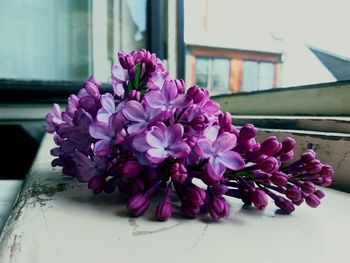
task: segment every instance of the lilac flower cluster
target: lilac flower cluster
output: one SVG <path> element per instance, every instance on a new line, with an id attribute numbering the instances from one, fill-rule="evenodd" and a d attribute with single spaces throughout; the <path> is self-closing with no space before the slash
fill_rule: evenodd
<path id="1" fill-rule="evenodd" d="M 210 99 L 209 90 L 197 86 L 189 87 L 186 92 L 183 80 L 171 79 L 168 72 L 157 57 L 145 50 L 129 52 L 119 52 L 118 56 L 120 64 L 112 66 L 113 93 L 101 93 L 101 84 L 94 76 L 90 77 L 78 94 L 69 96 L 67 107 L 62 112 L 56 103 L 52 111 L 46 117 L 46 130 L 54 135 L 54 140 L 57 146 L 51 150 L 51 154 L 56 157 L 52 162 L 52 166 L 61 166 L 65 174 L 75 177 L 82 183 L 87 183 L 89 188 L 96 194 L 103 192 L 110 193 L 118 190 L 129 195 L 127 207 L 134 216 L 140 216 L 148 209 L 151 197 L 157 194 L 163 194 L 164 198 L 158 203 L 155 212 L 157 219 L 164 221 L 171 216 L 177 201 L 184 215 L 189 218 L 194 218 L 200 214 L 206 213 L 216 220 L 230 215 L 230 207 L 225 198 L 232 197 L 240 199 L 246 204 L 253 204 L 259 209 L 263 209 L 268 205 L 268 195 L 280 209 L 289 214 L 304 201 L 311 207 L 317 207 L 324 195 L 323 191 L 315 189 L 315 185 L 330 186 L 334 172 L 332 167 L 321 163 L 312 150 L 305 152 L 298 160 L 293 161 L 295 143 L 294 139 L 287 137 L 281 142 L 274 136 L 267 138 L 260 144 L 256 138 L 258 131 L 251 123 L 238 130 L 232 125 L 230 113 L 220 111 L 219 104 Z"/>

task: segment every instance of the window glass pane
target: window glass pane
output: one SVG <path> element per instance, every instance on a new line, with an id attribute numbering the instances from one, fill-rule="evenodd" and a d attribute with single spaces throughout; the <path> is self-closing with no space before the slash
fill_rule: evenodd
<path id="1" fill-rule="evenodd" d="M 258 63 L 253 61 L 245 61 L 243 65 L 243 82 L 242 91 L 254 91 L 258 89 Z"/>
<path id="2" fill-rule="evenodd" d="M 203 58 L 198 57 L 197 59 L 196 57 L 196 84 L 202 87 L 208 87 L 208 71 L 209 59 Z"/>
<path id="3" fill-rule="evenodd" d="M 211 71 L 212 77 L 212 86 L 211 84 L 212 89 L 224 91 L 228 91 L 229 87 L 229 72 L 230 68 L 229 65 L 229 61 L 228 59 L 214 58 L 212 61 L 212 67 Z"/>
<path id="4" fill-rule="evenodd" d="M 271 89 L 273 87 L 274 73 L 274 66 L 272 63 L 262 62 L 260 63 L 259 64 L 259 90 Z"/>
<path id="5" fill-rule="evenodd" d="M 83 81 L 93 72 L 103 82 L 110 81 L 110 68 L 115 59 L 116 51 L 123 49 L 128 51 L 145 47 L 147 42 L 146 21 L 146 0 L 137 1 L 133 0 L 53 0 L 0 0 L 0 78 L 27 80 Z"/>

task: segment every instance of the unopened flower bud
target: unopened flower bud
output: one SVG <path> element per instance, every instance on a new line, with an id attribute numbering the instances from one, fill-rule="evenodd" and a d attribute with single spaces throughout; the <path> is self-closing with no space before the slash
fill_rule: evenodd
<path id="1" fill-rule="evenodd" d="M 173 81 L 175 85 L 177 88 L 179 94 L 183 94 L 185 90 L 185 85 L 184 80 L 180 79 L 176 79 Z"/>
<path id="2" fill-rule="evenodd" d="M 157 66 L 155 61 L 151 60 L 147 62 L 147 66 L 146 67 L 148 71 L 148 73 L 152 73 L 156 70 Z"/>
<path id="3" fill-rule="evenodd" d="M 122 67 L 125 69 L 129 70 L 134 67 L 134 60 L 133 56 L 126 52 L 122 51 L 121 50 L 118 54 L 119 61 Z"/>
<path id="4" fill-rule="evenodd" d="M 266 194 L 263 190 L 259 189 L 255 189 L 257 190 L 252 191 L 250 195 L 251 197 L 251 201 L 253 202 L 254 206 L 258 208 L 259 210 L 263 210 L 267 205 L 268 203 L 268 199 Z"/>
<path id="5" fill-rule="evenodd" d="M 265 172 L 269 173 L 273 173 L 279 170 L 279 165 L 280 165 L 277 159 L 273 157 L 270 156 L 261 162 L 257 164 L 257 168 L 263 170 Z"/>
<path id="6" fill-rule="evenodd" d="M 288 178 L 287 175 L 281 172 L 277 172 L 273 173 L 273 174 L 271 178 L 272 183 L 276 185 L 277 186 L 286 186 L 288 182 Z"/>
<path id="7" fill-rule="evenodd" d="M 134 178 L 129 180 L 129 192 L 133 194 L 139 193 L 143 191 L 144 191 L 145 187 L 145 185 L 143 181 L 139 178 Z"/>
<path id="8" fill-rule="evenodd" d="M 278 196 L 275 200 L 275 202 L 276 206 L 283 210 L 284 212 L 288 214 L 292 213 L 295 209 L 295 208 L 292 202 L 280 196 Z"/>
<path id="9" fill-rule="evenodd" d="M 286 137 L 282 142 L 282 147 L 280 151 L 279 150 L 279 154 L 284 154 L 292 150 L 293 150 L 296 145 L 296 141 L 292 138 L 290 137 Z"/>
<path id="10" fill-rule="evenodd" d="M 186 217 L 190 219 L 194 219 L 200 212 L 200 208 L 199 206 L 195 206 L 190 203 L 183 201 L 181 204 L 181 209 L 183 213 Z"/>
<path id="11" fill-rule="evenodd" d="M 246 124 L 240 129 L 239 134 L 239 139 L 243 141 L 246 141 L 256 137 L 258 132 L 258 129 L 252 124 Z"/>
<path id="12" fill-rule="evenodd" d="M 313 193 L 320 199 L 322 199 L 325 195 L 325 193 L 321 190 L 317 190 Z"/>
<path id="13" fill-rule="evenodd" d="M 266 139 L 266 140 L 262 142 L 260 149 L 261 153 L 266 155 L 270 156 L 280 151 L 282 147 L 282 144 L 278 141 L 276 136 L 270 136 L 270 137 Z"/>
<path id="14" fill-rule="evenodd" d="M 217 220 L 224 217 L 228 217 L 230 213 L 229 205 L 223 197 L 213 197 L 210 201 L 208 208 L 209 215 L 210 215 L 212 219 Z"/>
<path id="15" fill-rule="evenodd" d="M 302 204 L 304 200 L 302 197 L 301 199 L 297 200 L 292 200 L 293 204 L 298 206 Z"/>
<path id="16" fill-rule="evenodd" d="M 316 158 L 316 154 L 313 150 L 310 150 L 306 151 L 306 152 L 302 154 L 301 159 L 304 163 L 307 163 L 315 159 Z"/>
<path id="17" fill-rule="evenodd" d="M 219 196 L 221 196 L 225 194 L 228 190 L 228 186 L 223 184 L 219 184 L 212 186 L 212 188 L 211 188 L 214 195 L 218 197 Z"/>
<path id="18" fill-rule="evenodd" d="M 127 161 L 122 164 L 121 167 L 121 175 L 127 178 L 129 178 L 134 177 L 138 175 L 142 169 L 142 167 L 137 161 L 133 160 L 129 161 Z"/>
<path id="19" fill-rule="evenodd" d="M 280 159 L 278 159 L 282 162 L 286 162 L 292 160 L 294 156 L 294 152 L 295 151 L 291 150 L 286 153 L 280 155 Z"/>
<path id="20" fill-rule="evenodd" d="M 310 182 L 311 181 L 307 181 L 302 184 L 301 189 L 304 193 L 309 194 L 314 193 L 315 189 L 315 187 L 314 183 Z"/>
<path id="21" fill-rule="evenodd" d="M 186 193 L 188 200 L 192 205 L 197 206 L 202 206 L 206 197 L 206 192 L 202 189 L 195 185 L 191 185 L 193 186 L 188 187 Z"/>
<path id="22" fill-rule="evenodd" d="M 135 90 L 132 90 L 128 93 L 129 99 L 133 100 L 140 101 L 140 99 L 141 95 L 139 91 Z"/>
<path id="23" fill-rule="evenodd" d="M 182 184 L 188 177 L 187 170 L 184 164 L 176 163 L 172 165 L 170 171 L 170 175 L 172 179 L 174 182 Z"/>
<path id="24" fill-rule="evenodd" d="M 301 199 L 302 197 L 301 191 L 299 187 L 295 185 L 291 185 L 293 186 L 288 186 L 287 191 L 286 189 L 286 193 L 287 199 L 288 197 L 291 201 L 292 200 L 296 201 Z"/>
<path id="25" fill-rule="evenodd" d="M 323 165 L 321 170 L 320 175 L 326 177 L 332 177 L 334 175 L 334 171 L 333 167 L 332 167 L 328 165 Z"/>
<path id="26" fill-rule="evenodd" d="M 104 190 L 105 184 L 106 182 L 105 177 L 101 176 L 95 176 L 91 178 L 88 183 L 88 188 L 93 190 L 94 195 L 95 194 L 98 194 L 102 192 Z"/>
<path id="27" fill-rule="evenodd" d="M 187 94 L 189 96 L 192 98 L 194 104 L 200 104 L 202 101 L 207 100 L 208 100 L 210 96 L 208 90 L 200 87 L 196 85 L 197 86 L 193 86 L 188 89 Z"/>
<path id="28" fill-rule="evenodd" d="M 319 177 L 320 181 L 320 185 L 324 187 L 327 187 L 331 185 L 332 183 L 332 177 L 328 176 L 330 177 Z"/>
<path id="29" fill-rule="evenodd" d="M 191 122 L 191 126 L 194 130 L 199 131 L 203 130 L 205 128 L 207 119 L 206 118 L 204 115 L 201 115 L 194 117 L 192 121 Z"/>
<path id="30" fill-rule="evenodd" d="M 314 160 L 310 161 L 310 162 L 306 164 L 305 169 L 305 170 L 311 174 L 317 174 L 321 172 L 322 168 L 323 165 L 321 164 L 319 160 Z"/>
<path id="31" fill-rule="evenodd" d="M 142 194 L 138 194 L 133 196 L 128 200 L 127 207 L 132 214 L 133 216 L 137 217 L 141 215 L 146 211 L 149 206 L 149 199 L 146 195 Z"/>
<path id="32" fill-rule="evenodd" d="M 306 203 L 311 207 L 314 208 L 318 207 L 320 204 L 320 199 L 316 196 L 318 195 L 312 194 L 311 194 L 305 198 Z"/>
<path id="33" fill-rule="evenodd" d="M 158 205 L 157 206 L 155 213 L 158 220 L 162 221 L 166 221 L 167 220 L 171 217 L 173 209 L 172 211 L 172 208 L 171 203 L 168 201 L 160 201 Z"/>

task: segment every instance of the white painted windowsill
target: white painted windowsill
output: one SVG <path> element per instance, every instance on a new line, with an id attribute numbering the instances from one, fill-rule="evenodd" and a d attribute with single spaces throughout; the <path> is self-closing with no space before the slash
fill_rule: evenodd
<path id="1" fill-rule="evenodd" d="M 253 208 L 242 208 L 242 204 L 237 200 L 230 200 L 232 212 L 229 218 L 214 223 L 206 217 L 193 220 L 184 219 L 179 215 L 164 223 L 154 221 L 153 211 L 140 218 L 130 218 L 125 206 L 125 200 L 118 202 L 118 194 L 103 194 L 95 196 L 87 188 L 70 177 L 62 176 L 60 169 L 51 169 L 49 150 L 53 145 L 51 136 L 45 136 L 41 148 L 0 239 L 0 263 L 51 263 L 60 262 L 71 263 L 82 262 L 86 263 L 109 262 L 240 262 L 319 262 L 348 262 L 350 257 L 348 251 L 348 238 L 350 234 L 350 223 L 349 194 L 325 188 L 326 196 L 318 209 L 312 209 L 303 204 L 291 215 L 281 215 L 276 212 L 276 208 L 273 203 L 263 213 Z"/>

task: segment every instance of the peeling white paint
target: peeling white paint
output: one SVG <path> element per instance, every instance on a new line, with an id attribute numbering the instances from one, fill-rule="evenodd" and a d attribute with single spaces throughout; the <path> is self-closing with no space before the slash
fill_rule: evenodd
<path id="1" fill-rule="evenodd" d="M 61 175 L 59 170 L 51 168 L 48 150 L 52 145 L 51 137 L 46 136 L 39 154 L 13 211 L 1 236 L 0 245 L 0 263 L 63 263 L 130 262 L 220 262 L 346 262 L 348 258 L 348 236 L 350 236 L 350 213 L 349 206 L 350 194 L 328 189 L 322 205 L 315 210 L 302 205 L 293 215 L 287 216 L 278 214 L 273 204 L 263 212 L 250 207 L 244 209 L 239 201 L 231 200 L 231 217 L 214 223 L 208 217 L 201 217 L 195 220 L 188 220 L 181 217 L 178 207 L 175 207 L 174 218 L 164 223 L 155 221 L 151 212 L 140 218 L 131 218 L 127 212 L 123 198 L 117 194 L 103 194 L 95 196 L 85 186 Z"/>

